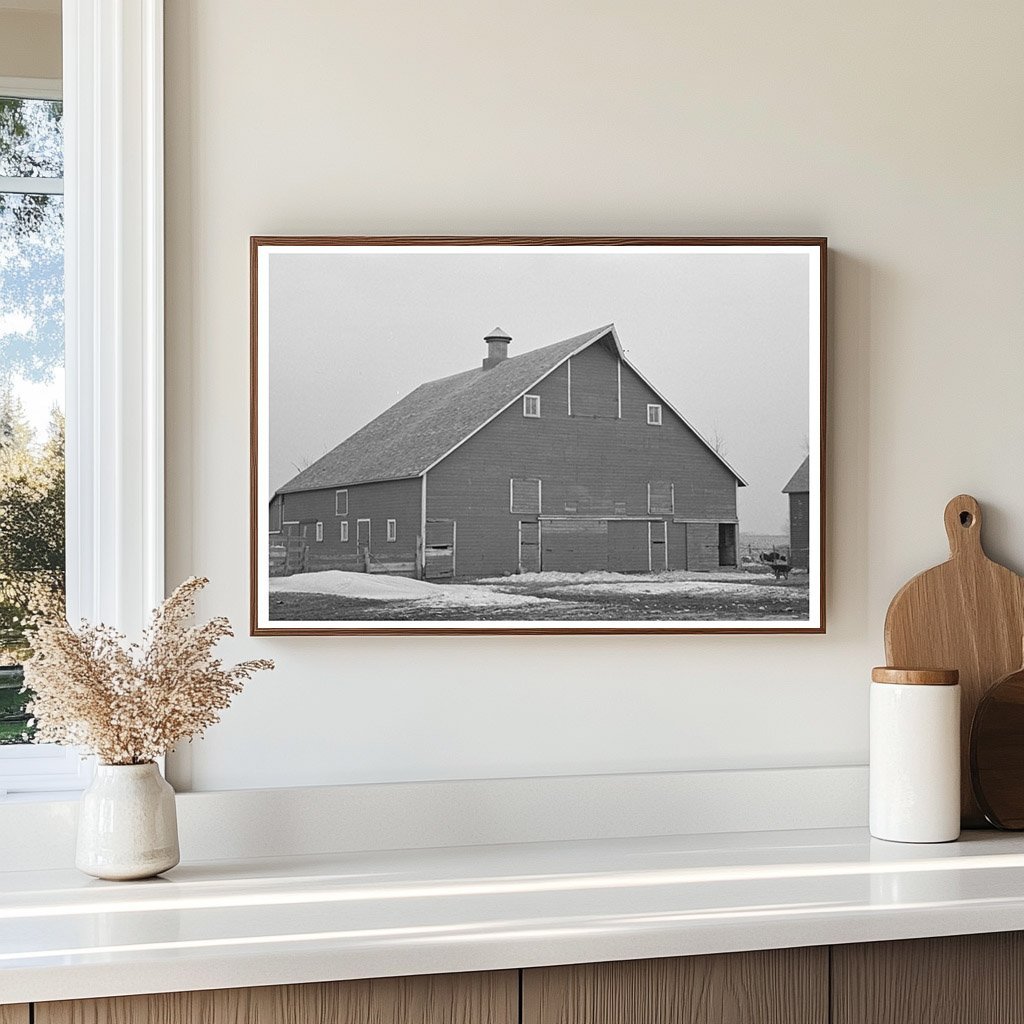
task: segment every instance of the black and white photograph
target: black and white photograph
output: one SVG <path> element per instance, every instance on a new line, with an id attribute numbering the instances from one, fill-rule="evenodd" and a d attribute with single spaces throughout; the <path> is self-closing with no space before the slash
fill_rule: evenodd
<path id="1" fill-rule="evenodd" d="M 254 238 L 252 242 L 252 629 L 255 634 L 377 632 L 823 632 L 822 478 L 825 242 L 821 239 L 366 239 Z"/>

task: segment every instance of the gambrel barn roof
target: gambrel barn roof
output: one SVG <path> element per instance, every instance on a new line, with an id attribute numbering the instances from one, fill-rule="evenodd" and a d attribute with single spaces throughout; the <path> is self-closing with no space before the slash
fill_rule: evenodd
<path id="1" fill-rule="evenodd" d="M 625 364 L 638 373 L 624 357 L 613 325 L 606 325 L 589 332 L 506 359 L 488 369 L 477 368 L 423 384 L 280 487 L 277 494 L 417 477 L 429 470 L 573 355 L 607 338 Z M 745 482 L 679 414 L 675 413 L 744 487 Z"/>
<path id="2" fill-rule="evenodd" d="M 809 492 L 809 457 L 808 455 L 783 489 L 782 493 L 805 493 Z"/>

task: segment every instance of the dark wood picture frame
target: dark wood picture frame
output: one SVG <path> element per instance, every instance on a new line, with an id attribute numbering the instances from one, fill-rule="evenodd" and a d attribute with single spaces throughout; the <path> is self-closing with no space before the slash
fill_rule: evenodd
<path id="1" fill-rule="evenodd" d="M 294 236 L 269 235 L 250 237 L 250 633 L 254 636 L 424 635 L 689 634 L 821 634 L 826 632 L 826 501 L 827 311 L 827 239 L 823 237 L 752 236 L 748 237 L 677 236 L 630 237 L 620 236 Z M 435 246 L 519 246 L 698 247 L 807 247 L 818 252 L 818 342 L 820 394 L 818 398 L 817 495 L 811 490 L 808 498 L 817 514 L 818 536 L 810 538 L 812 558 L 816 552 L 818 563 L 817 603 L 810 611 L 809 620 L 759 627 L 754 619 L 747 625 L 702 625 L 694 621 L 650 624 L 640 621 L 603 626 L 597 620 L 533 626 L 526 622 L 463 625 L 458 621 L 437 620 L 408 626 L 391 623 L 378 627 L 368 620 L 352 620 L 352 624 L 277 625 L 262 620 L 259 607 L 261 546 L 259 504 L 264 498 L 260 493 L 260 411 L 259 257 L 262 248 L 283 247 Z"/>

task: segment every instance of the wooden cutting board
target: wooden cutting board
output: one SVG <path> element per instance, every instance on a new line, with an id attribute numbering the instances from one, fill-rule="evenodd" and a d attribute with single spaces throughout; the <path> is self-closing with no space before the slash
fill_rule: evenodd
<path id="1" fill-rule="evenodd" d="M 914 576 L 892 599 L 885 620 L 885 651 L 888 665 L 900 668 L 942 667 L 959 669 L 962 694 L 961 727 L 961 821 L 965 828 L 986 826 L 985 818 L 973 795 L 970 774 L 970 731 L 976 708 L 991 685 L 1020 666 L 1021 641 L 1024 634 L 1024 578 L 986 557 L 981 543 L 982 513 L 978 502 L 967 494 L 953 498 L 945 508 L 944 519 L 950 550 L 950 560 Z"/>

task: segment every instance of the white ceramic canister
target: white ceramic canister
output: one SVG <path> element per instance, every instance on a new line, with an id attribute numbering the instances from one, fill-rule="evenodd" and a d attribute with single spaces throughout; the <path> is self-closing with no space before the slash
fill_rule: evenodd
<path id="1" fill-rule="evenodd" d="M 874 838 L 907 843 L 949 842 L 958 838 L 960 831 L 960 689 L 957 670 L 874 668 L 872 674 L 870 705 L 870 833 Z"/>

